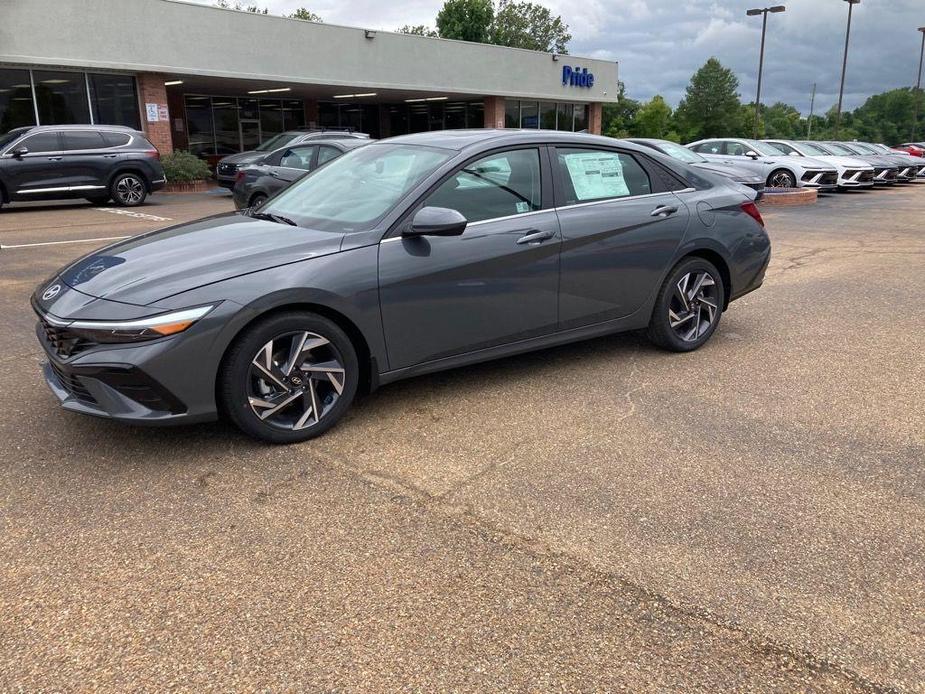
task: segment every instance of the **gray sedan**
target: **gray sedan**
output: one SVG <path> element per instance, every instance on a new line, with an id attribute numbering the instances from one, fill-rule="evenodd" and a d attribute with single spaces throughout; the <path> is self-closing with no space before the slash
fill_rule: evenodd
<path id="1" fill-rule="evenodd" d="M 678 352 L 695 350 L 710 340 L 730 302 L 761 286 L 770 257 L 770 242 L 752 192 L 720 176 L 703 177 L 693 186 L 686 165 L 649 149 L 603 137 L 564 132 L 483 130 L 428 131 L 371 143 L 322 166 L 249 213 L 220 215 L 131 238 L 95 251 L 58 272 L 33 293 L 47 384 L 66 410 L 132 423 L 165 424 L 211 420 L 223 414 L 251 436 L 277 443 L 301 441 L 322 434 L 344 416 L 358 392 L 405 378 L 607 334 L 643 328 L 660 348 Z"/>
<path id="2" fill-rule="evenodd" d="M 752 189 L 758 193 L 758 199 L 762 198 L 765 187 L 765 181 L 764 177 L 748 170 L 725 162 L 713 162 L 685 147 L 674 142 L 667 140 L 648 138 L 628 138 L 627 141 L 646 146 L 685 163 L 699 171 L 706 171 L 723 176 Z"/>

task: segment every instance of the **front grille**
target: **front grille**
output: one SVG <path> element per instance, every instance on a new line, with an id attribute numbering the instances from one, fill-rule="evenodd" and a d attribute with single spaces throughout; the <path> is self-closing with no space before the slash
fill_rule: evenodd
<path id="1" fill-rule="evenodd" d="M 897 176 L 897 170 L 895 169 L 888 169 L 886 172 L 885 179 L 888 180 L 896 180 Z"/>
<path id="2" fill-rule="evenodd" d="M 54 326 L 45 319 L 41 318 L 41 324 L 47 345 L 55 355 L 64 359 L 80 353 L 97 345 L 94 341 L 87 340 L 64 327 Z"/>
<path id="3" fill-rule="evenodd" d="M 77 400 L 86 404 L 94 405 L 98 404 L 96 400 L 85 387 L 78 377 L 67 373 L 52 360 L 48 360 L 60 384 L 70 396 Z"/>
<path id="4" fill-rule="evenodd" d="M 221 175 L 229 176 L 233 176 L 236 172 L 238 168 L 236 164 L 230 163 L 220 163 L 217 168 L 217 172 Z"/>
<path id="5" fill-rule="evenodd" d="M 823 174 L 819 181 L 819 185 L 833 185 L 837 184 L 838 178 L 837 171 L 831 171 Z"/>
<path id="6" fill-rule="evenodd" d="M 869 182 L 873 181 L 874 176 L 874 172 L 869 170 L 865 170 L 860 173 L 857 180 L 862 183 Z"/>

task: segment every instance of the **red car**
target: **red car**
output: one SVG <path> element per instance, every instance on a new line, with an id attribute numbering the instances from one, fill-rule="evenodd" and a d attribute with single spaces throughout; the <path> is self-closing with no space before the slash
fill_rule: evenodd
<path id="1" fill-rule="evenodd" d="M 921 157 L 925 156 L 925 143 L 907 143 L 892 147 L 892 149 L 905 152 L 914 156 Z"/>

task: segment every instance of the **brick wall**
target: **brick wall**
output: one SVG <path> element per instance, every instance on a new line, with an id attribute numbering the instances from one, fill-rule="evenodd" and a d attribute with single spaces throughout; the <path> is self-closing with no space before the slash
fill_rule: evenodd
<path id="1" fill-rule="evenodd" d="M 599 135 L 602 134 L 602 103 L 591 103 L 589 111 L 589 125 L 588 129 L 590 133 Z"/>
<path id="2" fill-rule="evenodd" d="M 169 109 L 166 119 L 160 119 L 155 122 L 148 122 L 146 110 L 146 104 L 152 103 L 161 106 L 167 107 L 168 103 L 167 93 L 164 85 L 165 75 L 158 73 L 140 73 L 136 76 L 138 85 L 140 114 L 143 129 L 149 139 L 162 155 L 171 153 L 173 149 Z"/>
<path id="3" fill-rule="evenodd" d="M 484 128 L 504 128 L 505 124 L 505 97 L 487 96 L 483 100 L 484 106 Z"/>

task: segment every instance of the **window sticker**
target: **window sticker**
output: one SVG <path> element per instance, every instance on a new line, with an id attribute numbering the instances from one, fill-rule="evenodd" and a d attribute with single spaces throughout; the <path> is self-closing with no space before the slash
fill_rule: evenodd
<path id="1" fill-rule="evenodd" d="M 530 203 L 522 201 L 518 201 L 516 204 L 516 213 L 526 213 L 530 211 Z"/>
<path id="2" fill-rule="evenodd" d="M 629 190 L 624 180 L 622 163 L 616 155 L 600 152 L 567 153 L 564 157 L 576 196 L 579 201 L 615 197 L 629 196 Z"/>

